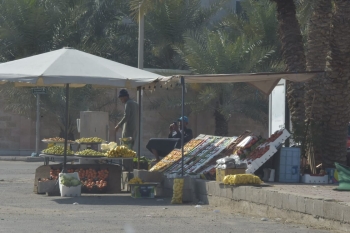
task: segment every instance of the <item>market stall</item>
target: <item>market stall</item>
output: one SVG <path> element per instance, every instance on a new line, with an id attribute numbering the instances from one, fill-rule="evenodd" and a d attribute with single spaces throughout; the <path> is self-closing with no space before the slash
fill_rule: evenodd
<path id="1" fill-rule="evenodd" d="M 136 152 L 122 145 L 118 146 L 117 143 L 112 142 L 108 144 L 104 143 L 102 138 L 92 137 L 90 138 L 81 138 L 74 141 L 70 141 L 70 144 L 78 144 L 77 150 L 75 151 L 68 148 L 66 152 L 67 157 L 66 161 L 71 161 L 72 165 L 67 165 L 68 168 L 66 173 L 69 174 L 77 173 L 80 182 L 76 184 L 81 185 L 81 193 L 113 193 L 120 192 L 122 180 L 121 171 L 129 171 L 133 169 L 125 168 L 124 163 L 123 165 L 124 160 L 133 160 L 136 156 Z M 62 162 L 64 155 L 64 148 L 60 142 L 65 139 L 56 137 L 56 138 L 45 139 L 41 140 L 48 143 L 48 148 L 43 150 L 39 156 L 45 158 L 44 163 L 45 166 L 40 167 L 37 171 L 34 189 L 35 193 L 56 193 L 57 195 L 59 174 L 63 169 L 63 164 L 49 165 L 49 161 L 58 162 Z M 115 172 L 118 172 L 118 180 L 112 179 L 109 174 L 112 173 L 115 178 Z M 46 173 L 48 168 L 50 168 L 50 174 Z"/>
<path id="2" fill-rule="evenodd" d="M 182 177 L 182 172 L 185 176 L 198 177 L 202 175 L 215 174 L 217 178 L 222 172 L 222 177 L 217 181 L 222 181 L 224 176 L 232 174 L 244 173 L 253 174 L 267 161 L 274 155 L 290 135 L 287 130 L 281 129 L 273 134 L 270 138 L 266 139 L 247 131 L 238 137 L 222 137 L 207 135 L 200 135 L 185 145 L 183 160 L 180 150 L 176 149 L 151 168 L 149 172 L 162 172 L 168 178 Z"/>

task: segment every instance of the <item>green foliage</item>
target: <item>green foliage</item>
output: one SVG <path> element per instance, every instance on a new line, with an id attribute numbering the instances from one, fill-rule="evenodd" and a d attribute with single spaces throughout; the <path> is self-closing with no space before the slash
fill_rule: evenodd
<path id="1" fill-rule="evenodd" d="M 200 30 L 189 30 L 183 34 L 184 44 L 172 46 L 177 53 L 182 57 L 193 72 L 200 74 L 246 73 L 251 72 L 270 72 L 283 70 L 284 66 L 281 62 L 280 53 L 280 45 L 277 35 L 277 20 L 275 16 L 275 7 L 267 0 L 256 1 L 252 0 L 242 1 L 243 15 L 231 13 L 216 25 L 211 28 L 207 27 Z M 192 97 L 186 97 L 189 106 L 191 106 L 192 111 L 199 111 L 211 109 L 215 114 L 217 119 L 223 119 L 222 117 L 218 117 L 218 113 L 222 114 L 227 121 L 234 113 L 240 113 L 250 118 L 258 121 L 267 125 L 268 109 L 267 98 L 253 87 L 243 83 L 232 83 L 230 84 L 222 84 L 194 85 L 189 85 L 197 94 Z M 163 99 L 163 104 L 158 103 L 157 106 L 175 106 L 172 99 Z M 218 128 L 219 122 L 216 122 Z"/>
<path id="2" fill-rule="evenodd" d="M 0 4 L 0 62 L 5 62 L 66 47 L 73 47 L 77 49 L 113 60 L 121 61 L 125 64 L 136 65 L 137 57 L 137 26 L 130 21 L 128 16 L 130 12 L 128 0 L 104 1 L 100 0 L 62 0 L 58 1 L 36 0 L 16 0 L 10 1 L 2 0 Z M 74 131 L 75 120 L 79 115 L 79 111 L 88 110 L 103 110 L 110 111 L 109 107 L 117 101 L 108 94 L 106 90 L 100 89 L 95 89 L 90 86 L 70 90 L 69 134 Z M 29 88 L 15 88 L 10 84 L 1 87 L 0 91 L 6 102 L 6 109 L 13 112 L 30 117 L 34 116 L 32 111 L 35 107 L 35 98 Z M 57 118 L 55 125 L 59 125 L 62 134 L 66 120 L 64 115 L 65 103 L 65 89 L 48 87 L 48 95 L 41 96 L 41 113 Z M 120 115 L 117 111 L 110 112 L 111 119 Z"/>

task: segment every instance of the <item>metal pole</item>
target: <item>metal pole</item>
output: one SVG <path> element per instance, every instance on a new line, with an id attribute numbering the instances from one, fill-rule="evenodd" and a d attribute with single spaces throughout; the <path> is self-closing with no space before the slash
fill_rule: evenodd
<path id="1" fill-rule="evenodd" d="M 37 157 L 39 154 L 39 150 L 40 134 L 40 94 L 37 94 L 36 97 L 37 98 L 36 101 L 37 106 L 36 117 L 36 142 L 35 151 Z"/>
<path id="2" fill-rule="evenodd" d="M 140 169 L 140 164 L 141 146 L 141 139 L 142 135 L 141 133 L 142 129 L 141 125 L 142 117 L 142 88 L 140 87 L 138 87 L 138 98 L 139 110 L 138 115 L 139 119 L 138 132 L 138 138 L 137 153 L 138 161 L 137 165 L 137 169 Z"/>
<path id="3" fill-rule="evenodd" d="M 144 57 L 144 16 L 141 12 L 141 9 L 139 9 L 139 32 L 138 49 L 138 67 L 139 69 L 143 69 Z"/>
<path id="4" fill-rule="evenodd" d="M 139 25 L 138 46 L 138 68 L 143 70 L 144 66 L 144 19 L 144 15 L 141 11 L 141 6 L 140 4 L 139 13 Z M 141 153 L 141 149 L 142 131 L 142 88 L 138 87 L 137 97 L 139 106 L 139 119 L 138 134 L 138 138 L 137 151 L 138 161 L 137 168 L 140 169 L 140 164 L 139 162 Z"/>
<path id="5" fill-rule="evenodd" d="M 69 84 L 66 84 L 66 97 L 65 114 L 65 135 L 64 152 L 64 159 L 62 173 L 66 173 L 66 169 L 67 155 L 68 137 L 68 133 L 69 115 Z"/>
<path id="6" fill-rule="evenodd" d="M 185 81 L 183 76 L 181 76 L 182 94 L 182 119 L 181 126 L 182 124 L 181 143 L 181 151 L 182 155 L 181 159 L 182 165 L 182 178 L 184 175 L 184 112 L 185 106 L 184 108 L 185 91 Z"/>

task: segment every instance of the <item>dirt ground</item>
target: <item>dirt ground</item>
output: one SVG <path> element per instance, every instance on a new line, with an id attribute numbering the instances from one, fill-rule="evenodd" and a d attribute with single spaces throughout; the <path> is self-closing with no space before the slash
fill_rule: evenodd
<path id="1" fill-rule="evenodd" d="M 0 232 L 10 233 L 15 232 L 34 232 L 38 233 L 45 232 L 121 232 L 132 233 L 141 232 L 146 233 L 201 232 L 225 233 L 234 232 L 246 233 L 259 232 L 314 233 L 329 232 L 321 230 L 310 229 L 304 226 L 284 224 L 275 219 L 263 219 L 240 215 L 224 207 L 216 208 L 204 205 L 197 207 L 193 205 L 170 205 L 170 199 L 132 199 L 129 194 L 107 195 L 85 195 L 74 198 L 66 198 L 55 196 L 38 195 L 33 193 L 34 173 L 36 168 L 43 163 L 0 161 Z"/>

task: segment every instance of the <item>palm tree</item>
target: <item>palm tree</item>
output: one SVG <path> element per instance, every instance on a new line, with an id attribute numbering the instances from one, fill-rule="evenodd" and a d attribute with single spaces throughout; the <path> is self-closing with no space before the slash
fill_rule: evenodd
<path id="1" fill-rule="evenodd" d="M 349 106 L 350 96 L 349 90 L 350 70 L 349 61 L 350 63 L 350 48 L 349 44 L 350 26 L 350 1 L 338 0 L 334 2 L 334 11 L 332 19 L 332 24 L 330 38 L 330 53 L 327 59 L 327 71 L 328 73 L 325 86 L 327 95 L 325 99 L 325 122 L 327 123 L 325 131 L 324 157 L 323 164 L 324 167 L 334 167 L 334 162 L 345 163 L 346 159 L 347 126 L 349 122 L 349 118 L 350 110 Z"/>
<path id="2" fill-rule="evenodd" d="M 34 0 L 30 1 L 24 0 L 0 1 L 0 62 L 8 61 L 68 46 L 72 47 L 114 60 L 118 60 L 131 65 L 137 62 L 137 29 L 135 24 L 124 24 L 130 13 L 128 1 L 124 0 L 113 1 L 77 0 L 73 1 L 69 0 L 56 1 Z M 70 119 L 76 119 L 80 110 L 92 109 L 98 109 L 105 105 L 111 104 L 113 99 L 103 90 L 87 87 L 71 91 L 71 106 Z M 35 99 L 30 90 L 23 88 L 14 88 L 10 85 L 5 85 L 0 91 L 7 101 L 6 109 L 23 115 L 32 116 L 31 110 L 35 108 Z M 42 112 L 57 118 L 56 125 L 62 125 L 66 120 L 62 114 L 64 95 L 63 90 L 58 88 L 49 88 L 49 95 L 42 97 Z"/>
<path id="3" fill-rule="evenodd" d="M 190 30 L 194 31 L 199 30 L 204 27 L 208 27 L 212 22 L 213 17 L 221 7 L 224 1 L 220 0 L 206 8 L 201 7 L 201 0 L 193 0 L 189 1 L 185 0 L 164 0 L 162 1 L 142 1 L 141 8 L 142 11 L 146 11 L 145 24 L 145 66 L 154 68 L 171 69 L 187 69 L 186 65 L 181 58 L 178 53 L 174 50 L 173 46 L 181 46 L 184 42 L 183 36 L 186 31 Z M 139 10 L 138 5 L 141 1 L 135 0 L 129 4 L 136 14 Z"/>
<path id="4" fill-rule="evenodd" d="M 287 71 L 292 72 L 301 72 L 306 71 L 306 60 L 304 52 L 303 42 L 300 27 L 296 15 L 296 8 L 294 0 L 270 0 L 276 3 L 277 10 L 278 28 L 279 37 L 282 44 L 282 56 L 284 61 L 287 66 Z M 288 106 L 290 110 L 294 134 L 294 140 L 298 142 L 303 142 L 305 113 L 304 98 L 304 83 L 299 83 L 287 82 L 287 90 Z"/>
<path id="5" fill-rule="evenodd" d="M 232 14 L 227 17 L 218 25 L 213 26 L 214 30 L 192 31 L 186 33 L 184 37 L 184 45 L 174 47 L 194 73 L 204 74 L 251 72 L 274 71 L 281 69 L 279 54 L 279 45 L 276 33 L 277 21 L 275 17 L 275 7 L 268 1 L 256 1 L 250 0 L 243 3 L 243 8 L 245 12 L 244 16 Z M 195 94 L 187 97 L 186 107 L 194 111 L 209 110 L 213 112 L 215 119 L 215 135 L 222 135 L 224 136 L 228 134 L 228 122 L 233 113 L 240 113 L 250 118 L 265 124 L 267 123 L 267 104 L 266 97 L 253 88 L 245 84 L 213 84 L 209 85 L 190 85 L 190 87 Z M 174 100 L 165 99 L 157 101 L 157 106 L 176 106 Z M 159 104 L 165 102 L 167 104 Z"/>
<path id="6" fill-rule="evenodd" d="M 306 55 L 307 63 L 306 63 L 308 71 L 317 71 L 324 70 L 326 65 L 326 58 L 329 50 L 330 30 L 332 10 L 332 4 L 331 0 L 320 0 L 313 2 L 312 6 L 313 11 L 308 24 L 307 43 L 307 48 Z M 306 120 L 308 125 L 306 147 L 306 151 L 310 160 L 313 156 L 315 158 L 317 164 L 322 162 L 322 156 L 324 141 L 324 133 L 323 129 L 324 125 L 323 117 L 325 113 L 324 108 L 325 106 L 324 101 L 324 97 L 326 94 L 324 90 L 325 82 L 325 76 L 322 74 L 305 83 L 305 108 Z"/>

